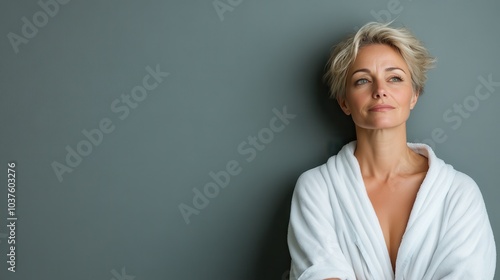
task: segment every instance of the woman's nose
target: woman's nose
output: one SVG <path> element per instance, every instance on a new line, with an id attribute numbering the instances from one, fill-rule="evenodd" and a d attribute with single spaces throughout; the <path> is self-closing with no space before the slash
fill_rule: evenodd
<path id="1" fill-rule="evenodd" d="M 385 86 L 383 82 L 375 81 L 373 85 L 374 85 L 373 92 L 373 98 L 377 98 L 387 97 L 387 92 Z"/>

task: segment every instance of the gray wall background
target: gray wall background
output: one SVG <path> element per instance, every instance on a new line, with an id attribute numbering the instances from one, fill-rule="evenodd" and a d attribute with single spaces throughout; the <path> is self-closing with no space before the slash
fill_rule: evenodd
<path id="1" fill-rule="evenodd" d="M 49 16 L 37 1 L 3 1 L 0 5 L 0 53 L 0 115 L 1 138 L 0 203 L 0 279 L 128 279 L 145 280 L 168 279 L 286 279 L 289 261 L 286 237 L 290 200 L 296 179 L 304 171 L 323 163 L 353 137 L 348 119 L 341 115 L 333 102 L 325 99 L 326 89 L 320 80 L 330 47 L 340 39 L 369 21 L 384 21 L 397 18 L 395 24 L 408 26 L 438 59 L 437 68 L 431 71 L 426 89 L 409 121 L 409 140 L 432 144 L 438 156 L 475 179 L 481 188 L 496 236 L 500 236 L 498 169 L 500 165 L 498 115 L 500 85 L 482 87 L 481 93 L 490 95 L 482 100 L 475 97 L 475 90 L 481 83 L 479 77 L 500 82 L 499 55 L 500 1 L 433 1 L 425 0 L 351 1 L 254 1 L 242 0 L 198 1 L 69 1 L 65 4 L 40 0 L 51 4 Z M 208 199 L 208 205 L 185 222 L 179 209 L 181 203 L 193 206 L 194 189 L 201 190 L 214 179 L 208 173 L 225 170 L 228 163 L 239 165 L 240 172 L 231 177 L 228 185 Z M 7 271 L 7 162 L 17 162 L 16 216 L 16 273 Z M 100 122 L 107 119 L 114 126 L 90 152 L 80 145 L 86 156 L 59 180 L 52 166 L 55 162 L 66 165 L 67 146 L 76 150 L 79 143 L 87 139 L 82 132 L 98 128 Z M 133 109 L 120 99 L 141 84 L 149 66 L 171 74 L 144 96 L 137 92 L 140 100 Z M 269 134 L 269 121 L 284 108 L 295 117 L 279 132 Z M 268 142 L 253 157 L 237 148 L 249 149 L 248 137 L 260 134 Z M 129 114 L 116 110 L 122 106 L 128 106 Z M 14 45 L 8 38 L 17 35 Z"/>

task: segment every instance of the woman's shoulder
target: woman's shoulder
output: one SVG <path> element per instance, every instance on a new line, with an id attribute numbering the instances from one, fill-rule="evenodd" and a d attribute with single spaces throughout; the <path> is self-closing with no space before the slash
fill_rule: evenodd
<path id="1" fill-rule="evenodd" d="M 482 195 L 479 187 L 475 180 L 470 176 L 458 170 L 454 170 L 455 173 L 454 176 L 449 193 L 449 198 L 458 198 L 458 197 L 462 200 L 468 201 L 481 200 L 482 202 Z"/>
<path id="2" fill-rule="evenodd" d="M 300 174 L 297 180 L 295 187 L 295 192 L 304 195 L 321 195 L 326 193 L 329 187 L 328 178 L 328 163 L 334 156 L 332 156 L 328 161 L 318 166 L 309 169 Z"/>
<path id="3" fill-rule="evenodd" d="M 302 185 L 312 185 L 317 187 L 321 187 L 325 188 L 331 185 L 331 176 L 344 176 L 344 173 L 346 170 L 353 168 L 352 158 L 354 158 L 353 154 L 355 145 L 355 140 L 343 146 L 341 150 L 336 154 L 331 156 L 322 164 L 302 172 L 297 181 L 297 186 Z M 341 172 L 342 169 L 344 172 Z"/>
<path id="4" fill-rule="evenodd" d="M 450 215 L 458 215 L 461 213 L 474 209 L 480 209 L 484 208 L 484 200 L 480 188 L 474 179 L 467 174 L 457 169 L 443 158 L 437 156 L 431 147 L 425 144 L 417 143 L 410 143 L 409 146 L 415 151 L 427 157 L 429 161 L 429 169 L 426 177 L 430 177 L 432 184 L 432 189 L 437 192 L 444 191 L 443 202 L 447 205 L 446 209 L 450 211 Z"/>
<path id="5" fill-rule="evenodd" d="M 457 203 L 462 205 L 467 204 L 475 204 L 477 205 L 484 204 L 483 197 L 480 188 L 476 182 L 472 177 L 465 173 L 459 170 L 455 169 L 455 167 L 441 159 L 439 159 L 442 163 L 445 168 L 441 169 L 444 173 L 449 173 L 451 176 L 451 183 L 447 193 L 447 201 L 453 204 Z M 434 155 L 434 157 L 438 157 Z"/>
<path id="6" fill-rule="evenodd" d="M 306 186 L 315 186 L 317 187 L 325 185 L 324 182 L 324 177 L 323 173 L 326 166 L 326 163 L 323 164 L 315 167 L 305 171 L 301 173 L 297 180 L 296 187 L 296 189 L 301 187 L 303 188 Z"/>

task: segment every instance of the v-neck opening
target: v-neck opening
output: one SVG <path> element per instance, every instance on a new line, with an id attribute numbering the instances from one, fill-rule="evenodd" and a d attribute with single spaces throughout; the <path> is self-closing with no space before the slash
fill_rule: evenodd
<path id="1" fill-rule="evenodd" d="M 368 202 L 370 206 L 371 211 L 370 215 L 377 221 L 377 230 L 378 240 L 383 244 L 382 248 L 385 248 L 384 253 L 387 264 L 388 261 L 388 265 L 392 274 L 394 280 L 397 274 L 398 268 L 398 263 L 401 263 L 399 256 L 406 235 L 410 224 L 413 220 L 412 217 L 417 214 L 414 214 L 415 207 L 419 201 L 419 194 L 421 193 L 422 187 L 426 184 L 429 172 L 431 168 L 431 162 L 429 150 L 422 143 L 422 147 L 418 147 L 417 144 L 407 143 L 407 146 L 415 152 L 427 158 L 428 168 L 425 175 L 423 180 L 418 189 L 415 199 L 411 208 L 410 214 L 397 251 L 396 259 L 395 263 L 395 267 L 392 266 L 390 255 L 380 221 L 377 215 L 374 207 L 368 194 L 364 180 L 362 174 L 359 162 L 355 156 L 354 157 L 354 152 L 357 144 L 356 141 L 353 141 L 350 153 L 354 160 L 356 164 L 356 172 L 364 191 L 363 193 L 365 198 Z"/>

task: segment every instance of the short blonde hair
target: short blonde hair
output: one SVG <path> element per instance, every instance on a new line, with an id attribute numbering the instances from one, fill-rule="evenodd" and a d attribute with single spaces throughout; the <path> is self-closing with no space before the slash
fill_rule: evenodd
<path id="1" fill-rule="evenodd" d="M 332 99 L 345 98 L 346 90 L 347 74 L 351 66 L 354 62 L 361 47 L 373 44 L 384 44 L 397 49 L 408 66 L 412 80 L 412 85 L 414 90 L 418 95 L 423 93 L 426 77 L 427 70 L 433 67 L 435 60 L 419 40 L 406 28 L 394 28 L 389 26 L 390 23 L 369 22 L 359 29 L 355 34 L 350 36 L 335 46 L 326 65 L 327 71 L 323 78 L 329 86 Z"/>

